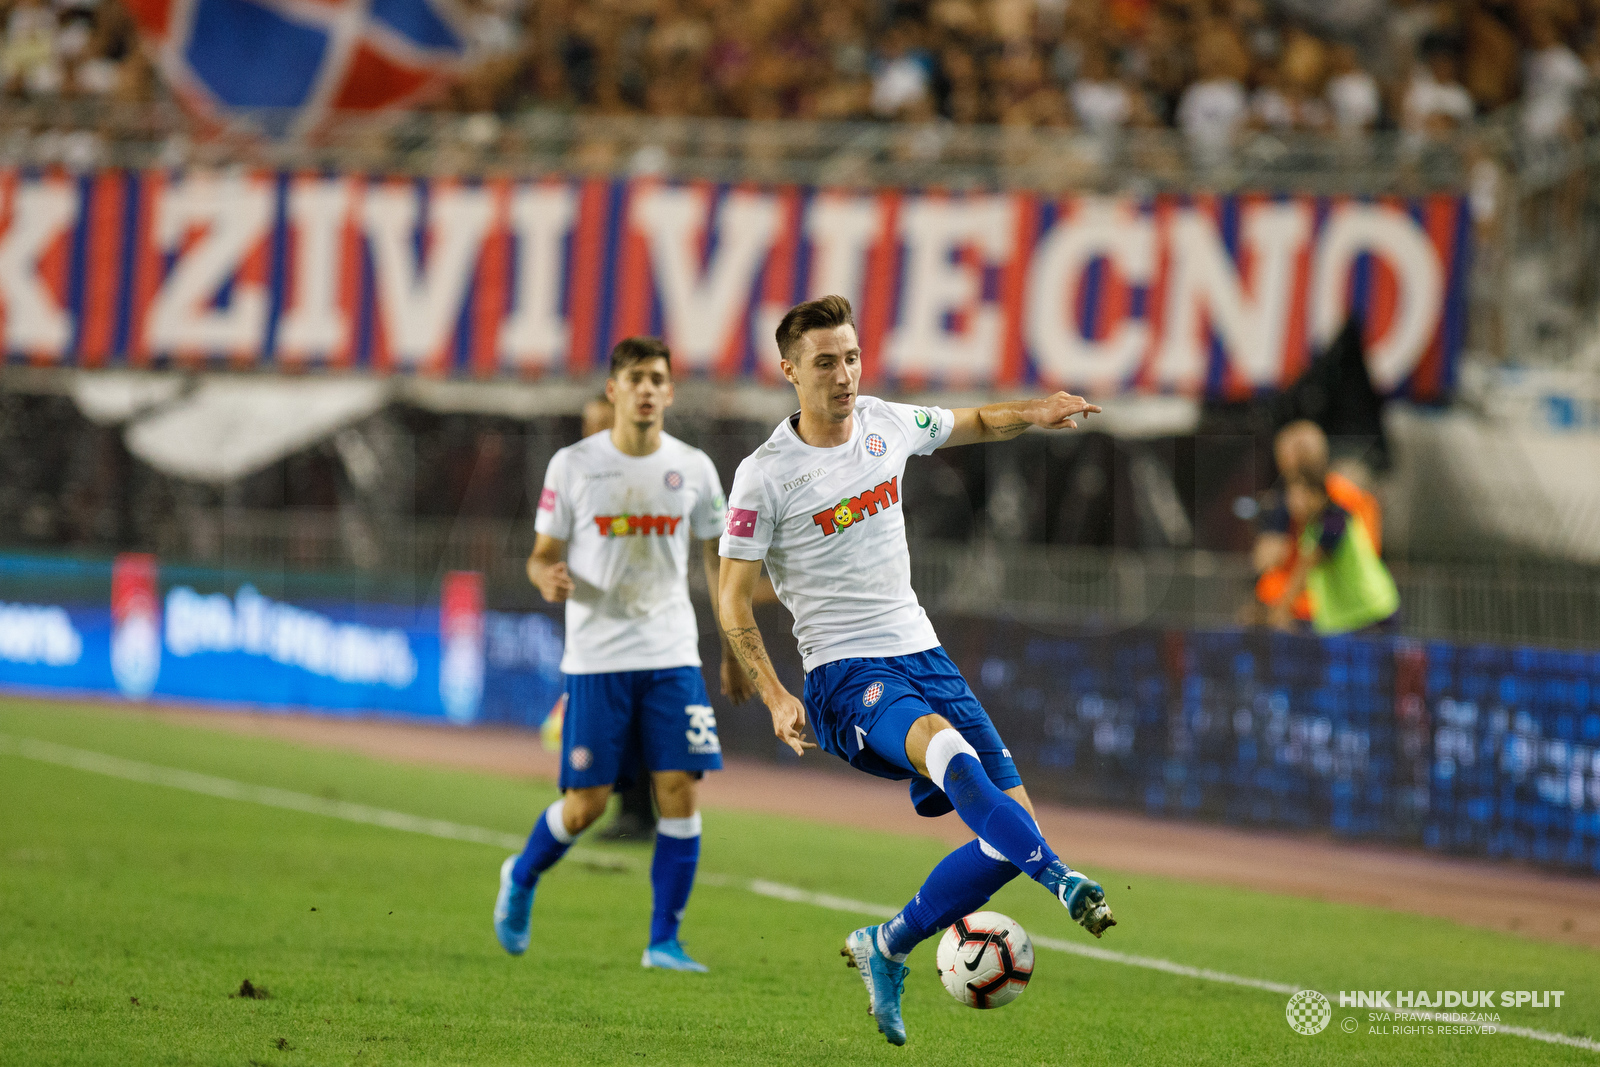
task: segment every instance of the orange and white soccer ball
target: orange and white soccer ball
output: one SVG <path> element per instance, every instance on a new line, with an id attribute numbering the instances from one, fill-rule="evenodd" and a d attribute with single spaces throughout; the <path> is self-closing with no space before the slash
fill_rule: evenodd
<path id="1" fill-rule="evenodd" d="M 1034 968 L 1034 950 L 1030 939 L 1020 924 L 999 912 L 979 911 L 965 916 L 946 930 L 938 946 L 937 961 L 941 980 L 949 993 L 962 1004 L 979 1009 L 1000 1007 L 1016 999 L 1026 987 Z"/>

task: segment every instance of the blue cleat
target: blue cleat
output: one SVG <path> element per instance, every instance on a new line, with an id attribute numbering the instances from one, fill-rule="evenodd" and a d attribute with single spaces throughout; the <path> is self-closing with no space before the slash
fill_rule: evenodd
<path id="1" fill-rule="evenodd" d="M 875 1018 L 879 1030 L 891 1044 L 898 1046 L 906 1044 L 907 1036 L 901 1013 L 901 1004 L 907 967 L 882 955 L 877 946 L 877 924 L 854 931 L 848 936 L 843 953 L 858 971 L 869 992 L 869 1011 Z"/>
<path id="2" fill-rule="evenodd" d="M 518 857 L 514 855 L 505 859 L 500 872 L 500 886 L 493 916 L 496 937 L 507 952 L 515 956 L 523 955 L 529 945 L 531 909 L 534 897 L 534 886 L 522 887 L 512 880 L 512 871 Z"/>
<path id="3" fill-rule="evenodd" d="M 1098 938 L 1110 927 L 1116 925 L 1102 887 L 1081 873 L 1074 871 L 1058 859 L 1037 876 L 1037 880 L 1064 905 L 1073 919 Z"/>
<path id="4" fill-rule="evenodd" d="M 688 956 L 678 940 L 673 939 L 649 946 L 644 952 L 641 961 L 641 967 L 687 972 L 704 973 L 708 971 L 707 967 Z"/>

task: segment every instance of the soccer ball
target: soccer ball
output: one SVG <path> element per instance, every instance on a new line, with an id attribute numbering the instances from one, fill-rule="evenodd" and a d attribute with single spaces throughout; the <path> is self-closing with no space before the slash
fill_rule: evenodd
<path id="1" fill-rule="evenodd" d="M 946 930 L 938 946 L 937 963 L 941 980 L 949 993 L 964 1005 L 980 1009 L 1000 1007 L 1016 999 L 1026 987 L 1034 967 L 1034 950 L 1030 939 L 1021 926 L 1009 917 L 993 911 L 980 911 L 965 916 Z"/>

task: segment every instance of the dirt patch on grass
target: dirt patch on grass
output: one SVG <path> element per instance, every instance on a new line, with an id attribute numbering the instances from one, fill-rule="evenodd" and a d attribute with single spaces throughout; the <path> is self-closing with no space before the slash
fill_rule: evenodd
<path id="1" fill-rule="evenodd" d="M 1090 872 L 1105 868 L 1429 915 L 1533 938 L 1600 949 L 1600 879 L 1545 871 L 1519 864 L 1442 856 L 1415 849 L 1343 842 L 1316 835 L 1236 829 L 1219 825 L 1149 818 L 1135 813 L 1040 804 L 1036 816 L 1053 846 L 1074 866 Z M 398 762 L 462 768 L 521 777 L 556 778 L 559 758 L 543 750 L 536 735 L 511 728 L 459 728 L 371 718 L 339 719 L 297 714 L 146 708 L 135 712 L 168 721 L 349 751 Z M 934 837 L 957 845 L 972 836 L 954 815 L 930 821 L 914 814 L 904 786 L 854 772 L 825 754 L 812 753 L 804 766 L 783 766 L 731 758 L 724 772 L 708 775 L 702 791 L 703 805 L 776 814 L 867 829 Z"/>

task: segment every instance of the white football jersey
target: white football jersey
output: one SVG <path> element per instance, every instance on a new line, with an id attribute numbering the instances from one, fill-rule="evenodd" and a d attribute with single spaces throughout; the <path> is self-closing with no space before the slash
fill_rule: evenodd
<path id="1" fill-rule="evenodd" d="M 549 464 L 535 522 L 536 532 L 568 542 L 567 561 L 576 589 L 566 605 L 566 637 L 561 669 L 570 675 L 699 666 L 698 627 L 686 584 L 691 539 L 710 540 L 722 531 L 725 503 L 716 469 L 705 453 L 663 433 L 659 450 L 645 457 L 628 456 L 616 448 L 609 433 L 597 433 L 557 452 Z"/>
<path id="2" fill-rule="evenodd" d="M 900 496 L 906 458 L 930 453 L 945 442 L 952 431 L 953 414 L 947 409 L 890 403 L 874 397 L 858 396 L 850 442 L 833 448 L 814 448 L 800 439 L 792 417 L 783 421 L 767 441 L 741 463 L 735 476 L 720 553 L 729 559 L 764 560 L 776 592 L 795 619 L 794 633 L 807 671 L 840 658 L 901 656 L 935 647 L 939 640 L 911 587 L 909 554 Z"/>

